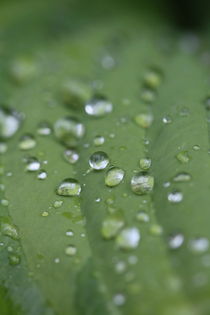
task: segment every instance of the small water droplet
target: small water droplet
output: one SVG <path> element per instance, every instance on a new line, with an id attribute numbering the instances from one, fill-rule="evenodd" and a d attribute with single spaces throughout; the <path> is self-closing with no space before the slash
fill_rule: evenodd
<path id="1" fill-rule="evenodd" d="M 73 245 L 68 245 L 65 250 L 65 254 L 68 256 L 75 256 L 77 252 L 77 248 Z"/>
<path id="2" fill-rule="evenodd" d="M 200 146 L 198 145 L 193 145 L 193 150 L 195 151 L 199 151 L 200 150 Z"/>
<path id="3" fill-rule="evenodd" d="M 144 77 L 144 84 L 150 88 L 153 89 L 155 89 L 159 87 L 162 81 L 162 77 L 160 71 L 154 70 L 155 69 L 151 69 L 149 70 L 148 70 Z"/>
<path id="4" fill-rule="evenodd" d="M 147 103 L 151 103 L 155 100 L 156 94 L 154 90 L 147 88 L 148 89 L 144 89 L 141 94 L 141 97 L 143 101 Z"/>
<path id="5" fill-rule="evenodd" d="M 183 200 L 183 196 L 182 192 L 178 191 L 172 191 L 174 192 L 170 192 L 168 195 L 168 201 L 172 203 L 179 203 Z"/>
<path id="6" fill-rule="evenodd" d="M 140 159 L 139 163 L 142 170 L 149 170 L 149 168 L 150 168 L 152 163 L 151 159 L 147 158 L 144 158 Z"/>
<path id="7" fill-rule="evenodd" d="M 162 226 L 161 226 L 157 224 L 152 224 L 150 227 L 150 233 L 154 236 L 158 236 L 162 235 L 163 231 L 163 230 Z"/>
<path id="8" fill-rule="evenodd" d="M 188 163 L 190 161 L 190 157 L 188 151 L 183 151 L 179 152 L 176 156 L 176 158 L 177 158 L 179 162 L 184 163 Z"/>
<path id="9" fill-rule="evenodd" d="M 92 92 L 90 86 L 86 84 L 83 82 L 76 80 L 71 80 L 66 82 L 65 82 L 62 88 L 62 94 L 63 102 L 70 107 L 75 110 L 81 109 L 84 105 L 84 103 L 88 101 L 91 97 Z"/>
<path id="10" fill-rule="evenodd" d="M 107 70 L 110 70 L 114 68 L 116 64 L 115 60 L 112 56 L 108 55 L 106 55 L 102 58 L 101 63 L 102 67 Z"/>
<path id="11" fill-rule="evenodd" d="M 34 76 L 36 75 L 38 68 L 37 70 L 37 66 L 34 62 L 34 61 L 28 58 L 20 58 L 16 60 L 15 59 L 11 66 L 10 73 L 12 77 L 17 83 L 22 84 L 28 81 Z"/>
<path id="12" fill-rule="evenodd" d="M 143 128 L 149 128 L 152 124 L 154 119 L 152 114 L 150 113 L 143 113 L 136 115 L 134 118 L 135 123 L 139 126 Z"/>
<path id="13" fill-rule="evenodd" d="M 15 240 L 18 240 L 19 238 L 19 233 L 17 227 L 13 224 L 10 223 L 8 218 L 7 220 L 6 218 L 2 220 L 1 225 L 1 233 L 6 236 L 10 237 Z"/>
<path id="14" fill-rule="evenodd" d="M 125 173 L 124 170 L 121 169 L 117 167 L 112 167 L 112 168 L 108 170 L 105 179 L 105 184 L 110 187 L 113 187 L 119 185 L 122 181 L 124 177 Z"/>
<path id="15" fill-rule="evenodd" d="M 6 199 L 2 199 L 0 202 L 1 205 L 7 207 L 9 205 L 9 201 Z"/>
<path id="16" fill-rule="evenodd" d="M 20 263 L 20 256 L 16 254 L 13 254 L 8 256 L 10 265 L 14 265 L 12 266 L 16 265 L 19 265 Z"/>
<path id="17" fill-rule="evenodd" d="M 168 240 L 169 247 L 172 249 L 178 249 L 183 244 L 184 240 L 184 236 L 182 234 L 178 233 L 178 234 L 171 235 Z"/>
<path id="18" fill-rule="evenodd" d="M 85 111 L 89 116 L 98 117 L 103 117 L 112 112 L 113 108 L 113 104 L 104 98 L 95 98 L 90 101 L 86 103 L 85 107 Z"/>
<path id="19" fill-rule="evenodd" d="M 64 158 L 67 162 L 71 164 L 75 164 L 79 159 L 79 154 L 76 150 L 70 149 L 66 149 L 64 152 Z"/>
<path id="20" fill-rule="evenodd" d="M 43 170 L 40 170 L 40 171 L 37 176 L 38 179 L 43 180 L 47 178 L 47 172 Z"/>
<path id="21" fill-rule="evenodd" d="M 76 146 L 81 138 L 84 136 L 85 132 L 85 128 L 83 124 L 76 118 L 72 117 L 65 117 L 57 120 L 54 125 L 54 132 L 57 139 L 62 143 L 67 146 Z"/>
<path id="22" fill-rule="evenodd" d="M 138 221 L 146 223 L 150 221 L 149 215 L 144 211 L 139 211 L 136 216 L 136 218 Z"/>
<path id="23" fill-rule="evenodd" d="M 51 134 L 52 130 L 50 125 L 48 125 L 50 124 L 46 122 L 43 122 L 39 123 L 37 130 L 37 133 L 41 136 L 47 136 Z"/>
<path id="24" fill-rule="evenodd" d="M 20 115 L 16 112 L 8 108 L 0 106 L 0 138 L 5 139 L 12 137 L 18 130 L 20 126 L 21 122 L 21 120 Z"/>
<path id="25" fill-rule="evenodd" d="M 54 263 L 58 264 L 59 262 L 60 264 L 60 257 L 59 259 L 58 257 L 54 259 Z"/>
<path id="26" fill-rule="evenodd" d="M 141 195 L 149 193 L 153 190 L 154 184 L 154 177 L 144 172 L 139 172 L 133 176 L 131 180 L 131 187 L 132 191 L 136 194 Z"/>
<path id="27" fill-rule="evenodd" d="M 34 137 L 30 134 L 26 134 L 22 136 L 19 142 L 19 148 L 22 150 L 29 150 L 35 147 L 36 145 L 36 141 Z"/>
<path id="28" fill-rule="evenodd" d="M 33 172 L 38 171 L 40 169 L 40 165 L 41 166 L 39 161 L 34 157 L 31 157 L 27 159 L 26 166 L 26 171 Z"/>
<path id="29" fill-rule="evenodd" d="M 102 170 L 106 168 L 109 163 L 109 159 L 107 154 L 105 152 L 101 151 L 98 151 L 94 153 L 90 156 L 89 163 L 90 167 L 95 170 Z"/>
<path id="30" fill-rule="evenodd" d="M 99 135 L 95 137 L 93 141 L 94 145 L 96 146 L 100 146 L 104 144 L 105 140 L 106 139 L 102 136 Z"/>
<path id="31" fill-rule="evenodd" d="M 67 232 L 66 230 L 66 236 L 72 237 L 73 235 L 74 237 L 74 232 L 72 230 L 68 230 Z"/>
<path id="32" fill-rule="evenodd" d="M 201 237 L 197 237 L 199 238 L 195 238 L 191 240 L 190 239 L 189 246 L 190 250 L 196 253 L 203 253 L 207 251 L 209 247 L 209 240 L 207 238 Z"/>
<path id="33" fill-rule="evenodd" d="M 175 177 L 174 175 L 173 181 L 176 182 L 189 182 L 191 180 L 191 176 L 190 174 L 185 172 L 180 172 L 182 173 L 178 173 Z"/>
<path id="34" fill-rule="evenodd" d="M 49 216 L 49 212 L 47 211 L 43 211 L 41 215 L 42 217 L 46 217 Z"/>
<path id="35" fill-rule="evenodd" d="M 110 239 L 117 235 L 118 231 L 124 226 L 124 222 L 122 218 L 119 216 L 114 215 L 110 215 L 103 221 L 101 230 L 102 236 L 106 239 Z"/>
<path id="36" fill-rule="evenodd" d="M 54 208 L 59 208 L 63 205 L 63 201 L 61 200 L 56 200 L 53 205 Z"/>
<path id="37" fill-rule="evenodd" d="M 172 118 L 169 116 L 164 116 L 162 119 L 162 120 L 164 124 L 168 124 L 172 123 Z"/>
<path id="38" fill-rule="evenodd" d="M 8 148 L 6 143 L 2 142 L 0 142 L 0 154 L 2 154 L 6 153 Z"/>
<path id="39" fill-rule="evenodd" d="M 132 228 L 126 228 L 122 230 L 121 230 L 116 239 L 116 243 L 120 248 L 125 249 L 127 250 L 136 248 L 138 246 L 140 239 L 140 234 L 139 230 L 135 227 L 130 227 Z"/>
<path id="40" fill-rule="evenodd" d="M 81 186 L 77 180 L 72 178 L 67 178 L 69 179 L 66 179 L 60 183 L 56 190 L 56 193 L 61 196 L 76 196 L 80 195 L 81 190 Z"/>
<path id="41" fill-rule="evenodd" d="M 126 300 L 124 295 L 119 293 L 115 295 L 114 295 L 113 299 L 113 303 L 117 306 L 122 306 L 125 302 Z"/>
<path id="42" fill-rule="evenodd" d="M 115 265 L 115 271 L 120 274 L 123 273 L 126 269 L 126 263 L 123 261 L 118 261 Z"/>
<path id="43" fill-rule="evenodd" d="M 132 255 L 128 257 L 128 262 L 130 265 L 134 265 L 137 264 L 138 260 L 138 257 L 133 255 Z"/>

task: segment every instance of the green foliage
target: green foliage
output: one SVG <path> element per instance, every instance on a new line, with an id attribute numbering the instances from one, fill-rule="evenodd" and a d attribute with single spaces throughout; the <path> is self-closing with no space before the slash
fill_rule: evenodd
<path id="1" fill-rule="evenodd" d="M 73 3 L 53 1 L 23 2 L 19 5 L 14 1 L 2 4 L 1 18 L 2 34 L 0 43 L 1 103 L 17 111 L 20 118 L 20 128 L 11 139 L 1 139 L 0 149 L 8 145 L 6 152 L 1 154 L 0 257 L 1 268 L 0 279 L 0 303 L 1 315 L 96 315 L 100 314 L 165 315 L 208 315 L 210 310 L 209 295 L 210 286 L 209 233 L 209 134 L 207 121 L 208 113 L 208 83 L 207 54 L 204 40 L 171 30 L 164 19 L 143 7 L 138 14 L 124 2 L 120 8 L 115 4 L 110 13 L 110 2 L 103 9 L 97 4 Z M 64 179 L 77 179 L 82 187 L 81 195 L 76 197 L 62 196 L 57 187 Z M 79 157 L 79 162 L 69 163 L 64 156 L 69 133 Z M 74 117 L 74 126 L 62 120 L 58 130 L 54 122 L 64 117 Z M 6 114 L 0 112 L 0 134 L 2 138 Z M 49 135 L 40 135 L 40 125 L 46 121 Z M 85 136 L 80 134 L 76 118 L 85 126 Z M 101 101 L 99 110 L 95 107 L 85 111 L 83 105 L 97 106 L 97 100 Z M 20 140 L 26 134 L 28 138 L 24 145 L 20 145 Z M 93 170 L 93 161 L 100 170 Z M 40 179 L 40 169 L 46 178 Z M 106 175 L 110 167 L 113 172 Z"/>

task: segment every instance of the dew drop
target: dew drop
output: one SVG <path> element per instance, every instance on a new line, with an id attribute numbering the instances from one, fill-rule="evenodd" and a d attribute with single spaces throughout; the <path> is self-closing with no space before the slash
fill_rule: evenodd
<path id="1" fill-rule="evenodd" d="M 5 139 L 12 137 L 18 130 L 20 126 L 21 122 L 20 115 L 16 112 L 8 108 L 0 106 L 0 138 Z"/>
<path id="2" fill-rule="evenodd" d="M 105 152 L 101 151 L 98 151 L 94 153 L 90 156 L 89 163 L 90 167 L 95 170 L 102 170 L 106 168 L 109 163 L 109 158 L 107 154 Z"/>
<path id="3" fill-rule="evenodd" d="M 14 265 L 12 266 L 16 265 L 19 265 L 20 263 L 20 256 L 16 254 L 13 254 L 8 256 L 10 265 Z"/>
<path id="4" fill-rule="evenodd" d="M 106 139 L 102 136 L 99 135 L 95 137 L 93 141 L 94 145 L 96 146 L 100 146 L 104 144 L 105 140 Z"/>
<path id="5" fill-rule="evenodd" d="M 72 230 L 68 230 L 67 232 L 66 230 L 66 236 L 72 237 L 73 235 L 74 237 L 74 232 Z"/>
<path id="6" fill-rule="evenodd" d="M 144 211 L 139 211 L 136 216 L 136 218 L 139 222 L 143 222 L 146 223 L 150 221 L 149 215 Z"/>
<path id="7" fill-rule="evenodd" d="M 102 58 L 101 63 L 102 67 L 107 70 L 110 70 L 114 68 L 116 64 L 116 63 L 113 57 L 109 55 L 106 55 Z"/>
<path id="8" fill-rule="evenodd" d="M 136 194 L 141 195 L 149 193 L 153 190 L 154 184 L 154 177 L 144 172 L 139 172 L 133 176 L 131 180 L 131 187 L 132 191 Z"/>
<path id="9" fill-rule="evenodd" d="M 9 205 L 9 201 L 6 199 L 2 199 L 0 202 L 1 205 L 7 207 Z"/>
<path id="10" fill-rule="evenodd" d="M 190 174 L 185 172 L 180 172 L 182 173 L 178 173 L 175 177 L 174 175 L 173 181 L 176 182 L 189 182 L 191 180 L 191 176 Z"/>
<path id="11" fill-rule="evenodd" d="M 68 245 L 65 250 L 65 254 L 68 256 L 75 256 L 77 252 L 77 248 L 73 245 Z"/>
<path id="12" fill-rule="evenodd" d="M 27 159 L 26 166 L 26 171 L 30 172 L 34 172 L 39 170 L 41 165 L 40 166 L 40 162 L 34 157 L 31 157 Z"/>
<path id="13" fill-rule="evenodd" d="M 140 239 L 140 234 L 139 230 L 135 227 L 130 227 L 132 228 L 126 228 L 122 230 L 121 230 L 116 239 L 116 243 L 120 248 L 130 250 L 128 249 L 133 249 L 137 247 L 139 243 Z"/>
<path id="14" fill-rule="evenodd" d="M 150 113 L 143 113 L 136 115 L 134 118 L 135 123 L 139 126 L 143 128 L 149 128 L 152 124 L 154 119 L 152 114 Z"/>
<path id="15" fill-rule="evenodd" d="M 112 112 L 113 108 L 113 104 L 104 98 L 96 98 L 86 103 L 85 107 L 85 111 L 89 116 L 98 117 L 103 117 Z"/>
<path id="16" fill-rule="evenodd" d="M 194 145 L 193 148 L 194 151 L 199 151 L 200 150 L 200 146 L 198 145 Z"/>
<path id="17" fill-rule="evenodd" d="M 190 240 L 189 245 L 190 250 L 196 253 L 203 253 L 207 251 L 209 247 L 209 240 L 206 238 L 203 237 L 200 237 Z"/>
<path id="18" fill-rule="evenodd" d="M 152 163 L 151 159 L 147 158 L 142 158 L 141 160 L 140 158 L 139 165 L 140 163 L 140 168 L 143 170 L 149 170 L 149 168 L 150 168 Z"/>
<path id="19" fill-rule="evenodd" d="M 31 135 L 30 134 L 26 134 L 22 136 L 19 142 L 19 148 L 22 150 L 28 150 L 32 149 L 36 146 L 36 142 L 35 138 Z"/>
<path id="20" fill-rule="evenodd" d="M 172 203 L 179 203 L 183 200 L 183 196 L 182 192 L 178 191 L 172 191 L 174 192 L 170 192 L 168 195 L 168 201 Z"/>
<path id="21" fill-rule="evenodd" d="M 154 90 L 147 88 L 148 89 L 144 89 L 141 94 L 141 97 L 144 102 L 149 103 L 153 102 L 155 100 L 156 94 Z"/>
<path id="22" fill-rule="evenodd" d="M 119 185 L 122 181 L 124 177 L 125 173 L 121 168 L 116 167 L 112 167 L 112 168 L 108 170 L 105 179 L 105 184 L 109 187 L 113 187 Z"/>
<path id="23" fill-rule="evenodd" d="M 83 124 L 76 118 L 72 117 L 65 117 L 57 120 L 54 125 L 54 132 L 57 139 L 62 143 L 67 146 L 76 146 L 81 138 L 84 136 L 85 132 L 85 128 Z"/>
<path id="24" fill-rule="evenodd" d="M 43 180 L 47 178 L 47 172 L 44 170 L 40 170 L 40 171 L 37 176 L 38 179 Z"/>
<path id="25" fill-rule="evenodd" d="M 162 119 L 162 120 L 164 124 L 168 124 L 172 123 L 172 120 L 170 116 L 164 116 Z"/>
<path id="26" fill-rule="evenodd" d="M 46 217 L 49 216 L 49 212 L 47 211 L 43 211 L 41 215 L 42 217 Z"/>
<path id="27" fill-rule="evenodd" d="M 178 233 L 178 234 L 171 235 L 168 240 L 169 247 L 172 249 L 178 249 L 183 244 L 184 240 L 184 236 L 182 234 Z"/>
<path id="28" fill-rule="evenodd" d="M 47 136 L 51 134 L 52 130 L 50 126 L 47 122 L 41 122 L 38 126 L 37 131 L 38 135 L 43 136 Z"/>
<path id="29" fill-rule="evenodd" d="M 66 149 L 64 152 L 64 158 L 67 162 L 71 164 L 75 164 L 79 159 L 79 154 L 76 150 L 70 149 Z"/>
<path id="30" fill-rule="evenodd" d="M 183 151 L 179 152 L 176 156 L 176 158 L 177 158 L 179 162 L 184 163 L 188 163 L 190 161 L 190 157 L 188 151 Z"/>
<path id="31" fill-rule="evenodd" d="M 76 196 L 80 195 L 81 190 L 81 186 L 77 180 L 72 178 L 67 178 L 69 179 L 66 179 L 60 183 L 56 190 L 56 193 L 61 196 Z"/>
<path id="32" fill-rule="evenodd" d="M 152 69 L 148 71 L 147 72 L 144 77 L 144 84 L 150 88 L 153 89 L 158 88 L 162 81 L 162 77 L 159 71 L 155 70 L 152 70 Z"/>
<path id="33" fill-rule="evenodd" d="M 124 222 L 122 218 L 118 216 L 110 215 L 103 221 L 102 226 L 101 232 L 102 236 L 106 239 L 110 239 L 117 235 L 118 231 L 124 226 Z"/>
<path id="34" fill-rule="evenodd" d="M 114 295 L 113 299 L 113 303 L 117 306 L 121 306 L 125 303 L 125 299 L 126 300 L 124 295 L 119 293 L 115 295 Z"/>
<path id="35" fill-rule="evenodd" d="M 150 233 L 154 236 L 158 236 L 162 235 L 163 231 L 163 230 L 162 226 L 161 226 L 157 224 L 152 224 L 150 227 Z"/>
<path id="36" fill-rule="evenodd" d="M 126 269 L 126 263 L 123 261 L 118 261 L 115 265 L 115 271 L 120 274 L 123 273 Z"/>
<path id="37" fill-rule="evenodd" d="M 10 223 L 7 219 L 4 219 L 1 223 L 1 233 L 6 236 L 10 237 L 15 240 L 18 240 L 19 238 L 19 233 L 16 226 L 15 225 Z"/>
<path id="38" fill-rule="evenodd" d="M 56 200 L 53 205 L 53 206 L 55 209 L 59 208 L 63 205 L 63 201 L 61 200 Z"/>

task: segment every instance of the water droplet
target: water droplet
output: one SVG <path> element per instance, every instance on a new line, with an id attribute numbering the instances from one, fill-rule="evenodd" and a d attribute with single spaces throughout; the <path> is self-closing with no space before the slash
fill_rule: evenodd
<path id="1" fill-rule="evenodd" d="M 194 151 L 199 151 L 200 150 L 200 146 L 198 145 L 194 145 L 193 148 Z"/>
<path id="2" fill-rule="evenodd" d="M 72 230 L 68 230 L 67 232 L 66 230 L 66 236 L 72 237 L 73 235 L 74 237 L 74 232 Z"/>
<path id="3" fill-rule="evenodd" d="M 142 160 L 141 158 L 139 162 L 141 169 L 146 170 L 148 170 L 151 166 L 152 162 L 151 159 L 147 158 L 142 158 Z"/>
<path id="4" fill-rule="evenodd" d="M 39 174 L 37 176 L 38 179 L 43 180 L 47 178 L 47 172 L 43 170 L 40 170 Z"/>
<path id="5" fill-rule="evenodd" d="M 182 234 L 178 233 L 178 234 L 171 235 L 169 238 L 168 243 L 170 248 L 173 249 L 178 249 L 183 244 L 184 240 L 184 236 Z"/>
<path id="6" fill-rule="evenodd" d="M 75 256 L 77 252 L 77 248 L 73 245 L 68 245 L 65 250 L 65 254 L 68 256 Z"/>
<path id="7" fill-rule="evenodd" d="M 116 239 L 116 243 L 120 248 L 125 249 L 133 249 L 137 247 L 139 243 L 140 239 L 140 234 L 139 230 L 135 227 L 130 227 L 132 228 L 126 228 L 122 230 L 121 231 L 118 235 Z"/>
<path id="8" fill-rule="evenodd" d="M 149 89 L 144 89 L 141 94 L 141 97 L 144 102 L 149 103 L 153 102 L 155 100 L 156 94 L 154 90 L 147 88 Z"/>
<path id="9" fill-rule="evenodd" d="M 137 256 L 132 255 L 128 257 L 128 262 L 130 265 L 134 265 L 137 264 L 138 260 Z"/>
<path id="10" fill-rule="evenodd" d="M 12 110 L 5 107 L 1 107 L 0 105 L 0 138 L 5 139 L 12 137 L 18 130 L 20 126 L 21 122 L 20 115 L 16 112 Z"/>
<path id="11" fill-rule="evenodd" d="M 36 142 L 35 138 L 31 135 L 30 134 L 26 134 L 22 136 L 19 142 L 19 148 L 22 150 L 29 150 L 35 147 L 36 146 Z"/>
<path id="12" fill-rule="evenodd" d="M 108 170 L 105 179 L 105 184 L 110 187 L 113 187 L 119 185 L 122 181 L 124 177 L 125 173 L 124 170 L 121 169 L 117 167 L 112 167 L 112 168 Z"/>
<path id="13" fill-rule="evenodd" d="M 26 58 L 21 58 L 14 61 L 11 66 L 10 73 L 12 77 L 16 82 L 21 84 L 26 82 L 32 78 L 37 72 L 37 67 L 33 60 Z"/>
<path id="14" fill-rule="evenodd" d="M 26 169 L 25 167 L 26 171 L 33 172 L 38 171 L 40 169 L 40 165 L 41 166 L 39 161 L 34 157 L 30 157 L 29 159 L 28 157 L 26 164 L 27 162 Z"/>
<path id="15" fill-rule="evenodd" d="M 2 154 L 6 153 L 8 148 L 6 143 L 2 142 L 0 142 L 0 154 Z"/>
<path id="16" fill-rule="evenodd" d="M 20 256 L 16 254 L 13 254 L 8 256 L 10 265 L 16 265 L 20 264 Z"/>
<path id="17" fill-rule="evenodd" d="M 143 128 L 148 128 L 152 125 L 153 121 L 153 119 L 154 119 L 152 114 L 150 113 L 143 113 L 136 115 L 134 118 L 135 123 L 139 126 Z"/>
<path id="18" fill-rule="evenodd" d="M 91 97 L 92 92 L 90 86 L 80 81 L 76 80 L 70 80 L 64 84 L 62 88 L 62 92 L 63 102 L 70 107 L 75 110 L 82 109 L 82 108 L 84 105 Z"/>
<path id="19" fill-rule="evenodd" d="M 1 205 L 7 207 L 9 205 L 9 201 L 6 199 L 2 199 L 0 202 Z"/>
<path id="20" fill-rule="evenodd" d="M 188 151 L 183 151 L 179 152 L 176 156 L 176 157 L 178 160 L 179 161 L 182 163 L 188 163 L 190 161 L 190 157 Z"/>
<path id="21" fill-rule="evenodd" d="M 144 211 L 139 211 L 136 216 L 136 218 L 138 221 L 146 223 L 150 221 L 149 215 Z"/>
<path id="22" fill-rule="evenodd" d="M 53 205 L 54 208 L 59 208 L 63 205 L 63 201 L 61 200 L 56 200 Z"/>
<path id="23" fill-rule="evenodd" d="M 174 175 L 173 181 L 176 182 L 189 182 L 191 180 L 191 176 L 190 174 L 185 172 L 180 172 L 182 173 L 178 173 L 175 177 Z"/>
<path id="24" fill-rule="evenodd" d="M 123 273 L 126 269 L 126 263 L 124 261 L 120 261 L 116 263 L 115 266 L 115 271 L 120 274 L 121 273 Z"/>
<path id="25" fill-rule="evenodd" d="M 100 146 L 104 144 L 105 140 L 106 139 L 102 136 L 99 135 L 95 137 L 93 141 L 94 145 L 96 146 Z"/>
<path id="26" fill-rule="evenodd" d="M 113 57 L 109 55 L 106 55 L 102 58 L 101 63 L 102 67 L 107 70 L 110 70 L 114 68 L 116 64 L 116 63 Z"/>
<path id="27" fill-rule="evenodd" d="M 113 104 L 104 98 L 94 98 L 96 99 L 92 99 L 90 102 L 86 103 L 85 107 L 85 111 L 88 115 L 96 117 L 103 117 L 112 112 L 113 108 Z"/>
<path id="28" fill-rule="evenodd" d="M 164 124 L 168 124 L 172 123 L 172 120 L 170 116 L 164 116 L 162 119 L 162 120 Z"/>
<path id="29" fill-rule="evenodd" d="M 174 191 L 168 194 L 168 201 L 172 203 L 179 203 L 183 200 L 183 196 L 182 192 L 178 191 Z"/>
<path id="30" fill-rule="evenodd" d="M 90 167 L 95 170 L 102 170 L 106 168 L 109 163 L 109 159 L 107 154 L 105 152 L 101 151 L 98 151 L 94 153 L 90 156 L 89 163 Z"/>
<path id="31" fill-rule="evenodd" d="M 154 177 L 144 172 L 139 172 L 133 176 L 131 180 L 131 187 L 132 191 L 136 194 L 141 195 L 149 193 L 153 190 L 154 184 Z"/>
<path id="32" fill-rule="evenodd" d="M 102 226 L 101 232 L 103 237 L 106 239 L 110 239 L 117 235 L 118 231 L 124 226 L 124 222 L 122 218 L 120 216 L 110 215 L 103 221 Z"/>
<path id="33" fill-rule="evenodd" d="M 60 257 L 59 259 L 58 257 L 54 259 L 54 263 L 58 264 L 59 262 L 60 264 Z"/>
<path id="34" fill-rule="evenodd" d="M 163 230 L 162 226 L 161 226 L 157 224 L 152 224 L 150 227 L 150 233 L 154 236 L 158 236 L 162 235 L 163 231 Z"/>
<path id="35" fill-rule="evenodd" d="M 64 152 L 64 158 L 67 162 L 71 164 L 75 164 L 79 159 L 79 154 L 76 150 L 70 149 L 66 149 Z"/>
<path id="36" fill-rule="evenodd" d="M 154 89 L 159 87 L 162 81 L 162 77 L 160 72 L 156 70 L 152 70 L 152 69 L 148 71 L 147 72 L 144 77 L 144 84 L 149 87 L 149 88 Z"/>
<path id="37" fill-rule="evenodd" d="M 203 253 L 207 251 L 209 247 L 209 240 L 206 238 L 203 237 L 200 237 L 190 240 L 189 245 L 190 250 L 196 253 Z"/>
<path id="38" fill-rule="evenodd" d="M 47 211 L 43 211 L 41 215 L 42 217 L 46 217 L 49 216 L 49 212 Z"/>
<path id="39" fill-rule="evenodd" d="M 76 196 L 80 195 L 81 190 L 81 186 L 77 180 L 72 178 L 67 178 L 69 179 L 66 179 L 60 183 L 56 190 L 56 193 L 61 196 Z"/>
<path id="40" fill-rule="evenodd" d="M 114 295 L 113 299 L 113 303 L 117 306 L 121 306 L 125 303 L 125 299 L 126 300 L 124 295 L 119 293 L 115 295 Z"/>
<path id="41" fill-rule="evenodd" d="M 8 218 L 7 220 L 6 218 L 4 219 L 2 219 L 1 224 L 1 233 L 6 236 L 10 237 L 15 240 L 18 240 L 19 238 L 19 234 L 16 226 L 15 225 L 10 223 Z"/>
<path id="42" fill-rule="evenodd" d="M 57 120 L 54 125 L 54 132 L 57 139 L 67 146 L 76 146 L 81 138 L 84 136 L 85 132 L 85 128 L 83 124 L 76 118 L 72 117 L 65 117 Z"/>
<path id="43" fill-rule="evenodd" d="M 50 126 L 47 122 L 42 122 L 38 125 L 37 132 L 40 136 L 47 136 L 51 134 L 52 130 Z"/>

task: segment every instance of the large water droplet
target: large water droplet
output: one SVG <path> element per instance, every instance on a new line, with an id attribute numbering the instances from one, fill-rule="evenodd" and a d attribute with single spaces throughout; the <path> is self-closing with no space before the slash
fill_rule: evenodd
<path id="1" fill-rule="evenodd" d="M 12 137 L 18 130 L 20 126 L 21 121 L 20 116 L 17 112 L 13 111 L 12 110 L 5 107 L 1 107 L 0 105 L 0 138 L 5 139 Z"/>
<path id="2" fill-rule="evenodd" d="M 178 248 L 183 244 L 184 240 L 184 236 L 182 234 L 178 233 L 178 234 L 171 235 L 169 238 L 168 243 L 170 248 L 172 249 L 176 249 Z"/>
<path id="3" fill-rule="evenodd" d="M 132 228 L 126 228 L 121 231 L 118 235 L 116 239 L 116 243 L 120 248 L 125 249 L 133 249 L 137 247 L 139 243 L 140 239 L 140 234 L 139 230 L 135 227 L 130 227 Z"/>
<path id="4" fill-rule="evenodd" d="M 124 177 L 125 173 L 123 169 L 116 167 L 112 167 L 112 168 L 108 170 L 105 179 L 105 184 L 110 187 L 113 187 L 119 185 L 122 181 Z"/>
<path id="5" fill-rule="evenodd" d="M 39 170 L 41 165 L 39 161 L 34 157 L 29 157 L 31 158 L 28 158 L 26 162 L 26 166 L 25 170 L 30 172 L 34 172 Z"/>
<path id="6" fill-rule="evenodd" d="M 153 119 L 154 119 L 152 114 L 150 113 L 143 113 L 136 115 L 134 118 L 135 123 L 141 127 L 144 128 L 148 128 L 152 125 Z"/>
<path id="7" fill-rule="evenodd" d="M 19 142 L 19 148 L 22 150 L 29 150 L 35 147 L 36 146 L 36 142 L 35 138 L 31 135 L 30 134 L 26 134 L 22 136 Z"/>
<path id="8" fill-rule="evenodd" d="M 85 132 L 85 128 L 83 124 L 76 118 L 72 117 L 65 117 L 57 120 L 54 125 L 54 132 L 57 139 L 67 146 L 76 146 L 81 138 L 84 136 Z"/>
<path id="9" fill-rule="evenodd" d="M 57 187 L 56 191 L 58 195 L 63 196 L 76 196 L 80 195 L 81 190 L 81 186 L 77 180 L 72 178 L 68 178 L 61 182 L 59 186 Z"/>
<path id="10" fill-rule="evenodd" d="M 92 99 L 90 102 L 86 103 L 85 107 L 85 111 L 88 115 L 96 117 L 101 117 L 105 116 L 113 111 L 113 107 L 112 103 L 107 100 L 104 98 L 94 98 L 96 99 Z"/>
<path id="11" fill-rule="evenodd" d="M 172 203 L 179 203 L 183 200 L 183 196 L 182 192 L 178 191 L 172 191 L 174 192 L 170 192 L 168 195 L 168 201 Z"/>
<path id="12" fill-rule="evenodd" d="M 71 164 L 75 164 L 79 159 L 79 154 L 76 150 L 70 149 L 66 149 L 64 152 L 64 158 L 67 162 Z"/>
<path id="13" fill-rule="evenodd" d="M 136 194 L 141 195 L 149 193 L 153 190 L 154 184 L 154 177 L 144 172 L 139 172 L 132 177 L 131 182 L 131 187 L 132 191 Z"/>
<path id="14" fill-rule="evenodd" d="M 189 182 L 191 180 L 191 176 L 190 174 L 185 172 L 180 172 L 182 173 L 178 173 L 175 177 L 174 175 L 173 181 L 176 182 Z"/>
<path id="15" fill-rule="evenodd" d="M 95 170 L 102 170 L 106 168 L 109 163 L 109 158 L 107 154 L 105 152 L 101 151 L 98 151 L 94 153 L 90 156 L 89 163 L 90 167 Z"/>
<path id="16" fill-rule="evenodd" d="M 124 223 L 123 219 L 120 216 L 110 215 L 103 221 L 102 226 L 101 232 L 103 237 L 106 239 L 110 239 L 117 235 L 117 232 L 123 227 Z"/>

